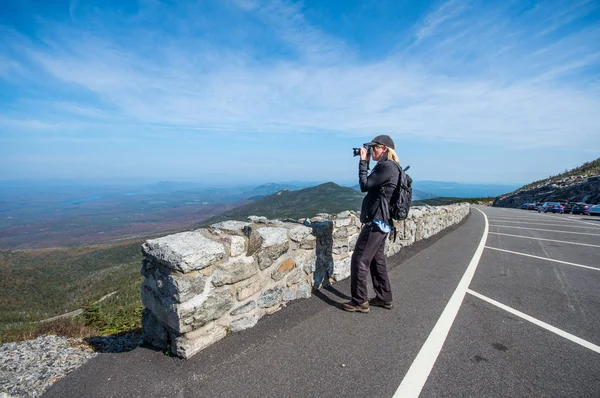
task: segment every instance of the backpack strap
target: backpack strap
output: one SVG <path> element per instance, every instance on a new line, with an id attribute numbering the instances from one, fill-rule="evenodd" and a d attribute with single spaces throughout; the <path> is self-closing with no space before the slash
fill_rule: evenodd
<path id="1" fill-rule="evenodd" d="M 387 219 L 383 220 L 390 225 L 394 230 L 393 224 L 393 220 L 391 216 L 390 217 L 389 202 L 385 195 L 385 190 L 386 186 L 380 186 L 380 206 L 383 216 Z M 389 160 L 397 166 L 399 170 L 398 181 L 394 191 L 400 186 L 400 182 L 401 178 L 402 170 L 401 166 L 395 161 Z M 392 196 L 389 199 L 392 197 L 394 192 L 392 192 Z"/>

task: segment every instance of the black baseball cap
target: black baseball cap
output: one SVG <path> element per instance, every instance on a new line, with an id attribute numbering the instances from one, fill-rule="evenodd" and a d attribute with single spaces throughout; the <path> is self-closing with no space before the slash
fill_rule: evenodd
<path id="1" fill-rule="evenodd" d="M 390 148 L 395 149 L 395 145 L 392 139 L 387 135 L 378 135 L 370 142 L 363 144 L 366 146 L 384 145 Z"/>

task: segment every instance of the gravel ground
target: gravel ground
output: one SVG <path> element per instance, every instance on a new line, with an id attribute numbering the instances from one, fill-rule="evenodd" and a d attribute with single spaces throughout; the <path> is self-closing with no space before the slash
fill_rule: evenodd
<path id="1" fill-rule="evenodd" d="M 48 387 L 95 356 L 103 352 L 120 352 L 131 351 L 142 342 L 139 334 L 132 333 L 122 336 L 99 337 L 87 339 L 73 339 L 51 335 L 45 335 L 31 340 L 0 345 L 0 398 L 17 397 L 40 397 Z M 95 351 L 90 348 L 90 344 L 94 346 Z"/>

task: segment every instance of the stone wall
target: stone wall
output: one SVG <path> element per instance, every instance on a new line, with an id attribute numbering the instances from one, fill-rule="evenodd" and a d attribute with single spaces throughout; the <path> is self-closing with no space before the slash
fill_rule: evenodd
<path id="1" fill-rule="evenodd" d="M 180 233 L 146 241 L 142 246 L 143 260 L 141 273 L 145 278 L 141 291 L 143 306 L 143 335 L 146 342 L 162 349 L 168 349 L 177 356 L 187 358 L 230 333 L 253 327 L 261 317 L 279 311 L 288 301 L 310 297 L 313 290 L 348 277 L 350 273 L 350 258 L 361 227 L 358 212 L 347 211 L 334 216 L 323 214 L 303 222 L 285 222 L 252 216 L 247 222 L 229 221 L 213 224 L 210 228 Z M 425 239 L 462 220 L 469 212 L 469 204 L 412 208 L 406 221 L 396 222 L 399 231 L 396 242 L 387 241 L 386 254 L 390 256 L 416 241 Z"/>

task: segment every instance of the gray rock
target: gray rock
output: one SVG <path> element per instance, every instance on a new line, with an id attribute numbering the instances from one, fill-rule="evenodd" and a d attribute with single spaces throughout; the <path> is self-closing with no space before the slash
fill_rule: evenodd
<path id="1" fill-rule="evenodd" d="M 342 280 L 350 276 L 351 268 L 350 270 L 351 257 L 340 259 L 334 259 L 333 264 L 333 272 L 332 277 L 337 281 Z"/>
<path id="2" fill-rule="evenodd" d="M 300 248 L 303 249 L 308 250 L 317 248 L 316 247 L 316 237 L 312 235 L 310 235 L 305 238 L 304 238 L 300 244 Z"/>
<path id="3" fill-rule="evenodd" d="M 233 298 L 227 291 L 213 292 L 205 286 L 205 290 L 202 295 L 197 296 L 192 299 L 180 304 L 176 304 L 171 300 L 160 297 L 146 284 L 142 284 L 142 304 L 155 316 L 157 320 L 177 333 L 186 333 L 222 316 L 232 308 L 234 304 Z"/>
<path id="4" fill-rule="evenodd" d="M 200 327 L 211 321 L 219 318 L 233 308 L 234 304 L 233 296 L 226 291 L 222 291 L 218 292 L 215 292 L 207 297 L 204 301 L 200 301 L 196 304 L 193 299 L 181 305 L 180 310 L 182 320 L 184 324 L 189 322 L 193 329 Z"/>
<path id="5" fill-rule="evenodd" d="M 219 241 L 226 244 L 230 249 L 230 256 L 233 257 L 239 256 L 245 253 L 246 249 L 246 240 L 243 236 L 233 235 L 224 235 Z"/>
<path id="6" fill-rule="evenodd" d="M 172 273 L 165 275 L 158 269 L 156 269 L 154 275 L 156 285 L 157 293 L 166 298 L 170 298 L 175 302 L 180 303 L 188 300 L 202 292 L 206 283 L 206 277 L 198 272 L 193 272 L 186 274 L 176 273 Z"/>
<path id="7" fill-rule="evenodd" d="M 142 259 L 141 275 L 145 277 L 153 274 L 157 266 L 150 261 L 146 259 L 144 259 L 143 261 Z"/>
<path id="8" fill-rule="evenodd" d="M 288 258 L 281 262 L 278 267 L 274 270 L 273 271 L 271 275 L 272 279 L 276 281 L 279 281 L 284 278 L 287 274 L 293 270 L 295 266 L 295 262 L 292 258 L 288 257 Z"/>
<path id="9" fill-rule="evenodd" d="M 263 242 L 262 247 L 267 248 L 274 246 L 279 246 L 288 242 L 288 237 L 286 228 L 272 227 L 263 227 L 256 230 L 262 238 Z"/>
<path id="10" fill-rule="evenodd" d="M 231 332 L 238 332 L 252 327 L 256 325 L 256 324 L 260 318 L 260 314 L 255 314 L 251 315 L 238 318 L 232 321 L 229 326 Z"/>
<path id="11" fill-rule="evenodd" d="M 248 238 L 248 247 L 246 255 L 251 256 L 255 254 L 262 246 L 262 238 L 258 232 L 254 228 L 250 227 L 245 227 L 243 231 Z"/>
<path id="12" fill-rule="evenodd" d="M 225 257 L 225 249 L 223 244 L 213 241 L 203 236 L 200 232 L 194 231 L 190 232 L 184 232 L 146 241 L 142 246 L 142 250 L 145 256 L 155 260 L 163 264 L 168 267 L 185 273 L 202 269 L 215 262 Z"/>
<path id="13" fill-rule="evenodd" d="M 258 300 L 258 307 L 263 308 L 271 307 L 277 304 L 281 301 L 281 297 L 283 289 L 283 286 L 277 286 L 277 287 L 264 291 L 260 296 Z"/>
<path id="14" fill-rule="evenodd" d="M 286 284 L 287 286 L 291 286 L 300 282 L 304 277 L 304 273 L 302 269 L 297 267 L 297 268 L 292 271 L 287 277 L 286 280 Z"/>
<path id="15" fill-rule="evenodd" d="M 297 268 L 303 269 L 306 274 L 310 274 L 314 272 L 316 268 L 316 255 L 314 251 L 296 251 L 295 256 Z"/>
<path id="16" fill-rule="evenodd" d="M 259 250 L 255 255 L 258 264 L 260 269 L 263 270 L 267 268 L 272 265 L 275 260 L 276 260 L 284 254 L 288 252 L 289 248 L 289 241 L 287 241 L 280 245 L 276 246 L 272 246 Z"/>
<path id="17" fill-rule="evenodd" d="M 252 215 L 247 217 L 247 219 L 253 223 L 259 223 L 266 224 L 270 221 L 265 217 L 261 216 L 256 216 Z"/>
<path id="18" fill-rule="evenodd" d="M 237 300 L 240 301 L 244 300 L 249 297 L 261 290 L 266 284 L 265 280 L 258 278 L 254 278 L 249 280 L 238 283 L 235 288 L 235 292 Z"/>
<path id="19" fill-rule="evenodd" d="M 249 312 L 257 308 L 257 306 L 256 301 L 252 300 L 238 307 L 230 313 L 232 316 L 241 315 Z"/>
<path id="20" fill-rule="evenodd" d="M 296 242 L 301 242 L 308 236 L 312 234 L 312 228 L 307 227 L 302 225 L 298 225 L 291 227 L 289 230 L 289 235 L 290 239 Z"/>
<path id="21" fill-rule="evenodd" d="M 241 233 L 245 227 L 251 225 L 247 222 L 238 221 L 232 220 L 228 220 L 210 225 L 212 229 L 213 228 L 229 232 L 236 233 Z"/>
<path id="22" fill-rule="evenodd" d="M 250 278 L 258 273 L 257 265 L 253 257 L 241 257 L 243 258 L 231 259 L 227 263 L 219 265 L 216 269 L 213 275 L 212 282 L 214 286 L 222 286 L 226 284 L 231 284 Z"/>
<path id="23" fill-rule="evenodd" d="M 145 342 L 153 346 L 161 349 L 165 349 L 169 342 L 169 335 L 167 330 L 152 314 L 149 310 L 145 309 L 142 313 L 142 337 Z"/>
<path id="24" fill-rule="evenodd" d="M 299 284 L 297 288 L 296 294 L 296 298 L 298 299 L 305 298 L 309 298 L 311 297 L 312 289 L 311 285 L 307 282 L 305 281 Z"/>
<path id="25" fill-rule="evenodd" d="M 181 358 L 187 359 L 203 349 L 211 345 L 225 337 L 228 334 L 226 328 L 220 325 L 212 323 L 200 329 L 181 335 L 174 335 L 171 339 L 171 347 L 174 354 Z"/>

